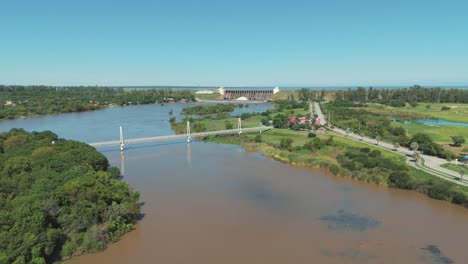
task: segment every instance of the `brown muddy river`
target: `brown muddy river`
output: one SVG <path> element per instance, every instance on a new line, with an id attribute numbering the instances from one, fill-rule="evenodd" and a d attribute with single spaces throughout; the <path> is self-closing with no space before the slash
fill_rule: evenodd
<path id="1" fill-rule="evenodd" d="M 322 171 L 292 167 L 254 153 L 245 153 L 240 147 L 194 142 L 189 147 L 183 141 L 152 146 L 130 146 L 125 152 L 125 167 L 124 180 L 140 192 L 144 216 L 135 229 L 103 252 L 79 257 L 68 263 L 89 264 L 115 263 L 212 264 L 347 263 L 427 263 L 431 264 L 468 263 L 468 209 L 428 198 L 413 192 L 384 188 L 347 180 L 329 175 Z M 119 125 L 123 125 L 126 138 L 171 134 L 168 112 L 173 109 L 174 115 L 181 119 L 180 111 L 186 104 L 166 104 L 165 106 L 153 105 L 109 108 L 99 111 L 22 119 L 0 122 L 0 130 L 7 130 L 13 127 L 22 127 L 28 130 L 51 130 L 63 137 L 90 142 L 117 140 Z M 114 166 L 121 166 L 120 151 L 103 151 Z M 241 111 L 264 111 L 269 105 L 254 105 Z"/>
<path id="2" fill-rule="evenodd" d="M 125 180 L 141 192 L 144 216 L 133 231 L 101 253 L 86 255 L 75 259 L 70 263 L 189 263 L 194 264 L 247 263 L 468 263 L 468 253 L 466 243 L 468 232 L 468 209 L 427 198 L 415 193 L 378 187 L 338 178 L 321 171 L 292 167 L 261 156 L 256 153 L 245 153 L 240 147 L 196 142 L 188 146 L 183 143 L 137 148 L 125 151 Z M 113 164 L 120 166 L 121 162 L 120 152 L 105 152 Z"/>

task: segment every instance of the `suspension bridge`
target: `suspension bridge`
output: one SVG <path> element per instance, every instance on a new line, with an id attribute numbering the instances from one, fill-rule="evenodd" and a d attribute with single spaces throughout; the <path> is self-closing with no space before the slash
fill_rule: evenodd
<path id="1" fill-rule="evenodd" d="M 156 142 L 172 140 L 186 139 L 189 144 L 192 138 L 209 136 L 216 135 L 231 135 L 236 134 L 258 132 L 260 133 L 267 130 L 273 128 L 269 126 L 264 126 L 249 128 L 242 128 L 241 120 L 239 117 L 238 122 L 238 127 L 234 129 L 230 129 L 214 131 L 201 132 L 195 133 L 191 133 L 190 128 L 190 122 L 187 122 L 187 128 L 185 134 L 169 135 L 150 137 L 135 138 L 129 139 L 124 139 L 122 126 L 120 126 L 120 140 L 90 143 L 88 144 L 94 147 L 105 147 L 120 146 L 120 150 L 123 151 L 126 145 L 135 144 Z"/>

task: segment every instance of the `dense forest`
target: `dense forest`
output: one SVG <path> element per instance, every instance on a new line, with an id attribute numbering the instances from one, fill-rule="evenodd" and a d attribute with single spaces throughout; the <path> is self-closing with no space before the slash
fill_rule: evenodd
<path id="1" fill-rule="evenodd" d="M 0 132 L 0 263 L 52 263 L 86 252 L 101 250 L 108 244 L 133 228 L 133 224 L 140 215 L 140 210 L 138 202 L 139 194 L 131 189 L 128 185 L 120 180 L 120 172 L 116 167 L 110 167 L 106 157 L 93 148 L 83 143 L 58 138 L 56 134 L 49 131 L 28 133 L 21 129 L 13 129 L 8 132 Z"/>
<path id="2" fill-rule="evenodd" d="M 12 119 L 20 117 L 27 117 L 41 115 L 86 111 L 99 109 L 111 106 L 119 106 L 137 104 L 148 104 L 169 102 L 171 98 L 175 101 L 185 100 L 188 101 L 194 101 L 194 92 L 187 90 L 156 89 L 140 90 L 129 90 L 121 88 L 95 87 L 63 87 L 33 86 L 8 86 L 0 85 L 0 119 Z"/>
<path id="3" fill-rule="evenodd" d="M 370 87 L 368 89 L 361 87 L 336 92 L 335 99 L 337 101 L 362 102 L 378 102 L 394 106 L 404 106 L 404 103 L 419 103 L 423 102 L 432 103 L 468 103 L 468 90 L 460 89 L 427 88 L 416 85 L 408 88 L 398 89 L 377 89 Z"/>

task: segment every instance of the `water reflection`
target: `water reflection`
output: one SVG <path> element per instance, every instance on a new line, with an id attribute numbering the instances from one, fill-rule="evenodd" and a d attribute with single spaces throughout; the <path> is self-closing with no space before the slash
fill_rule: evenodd
<path id="1" fill-rule="evenodd" d="M 124 151 L 121 151 L 120 154 L 120 166 L 121 174 L 124 178 L 125 176 L 125 156 Z"/>
<path id="2" fill-rule="evenodd" d="M 191 166 L 191 144 L 189 143 L 187 143 L 187 152 L 186 150 L 187 156 L 187 163 L 190 168 Z"/>

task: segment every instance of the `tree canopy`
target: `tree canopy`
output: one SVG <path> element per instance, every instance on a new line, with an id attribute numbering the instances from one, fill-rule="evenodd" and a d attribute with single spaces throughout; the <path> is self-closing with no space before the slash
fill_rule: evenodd
<path id="1" fill-rule="evenodd" d="M 116 167 L 110 167 L 107 158 L 92 147 L 83 143 L 59 138 L 50 131 L 28 133 L 21 129 L 14 129 L 0 133 L 0 263 L 51 263 L 86 252 L 101 250 L 109 243 L 118 239 L 121 235 L 130 230 L 140 213 L 138 202 L 139 194 L 119 179 L 120 173 Z"/>

